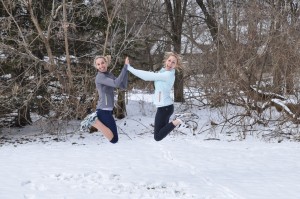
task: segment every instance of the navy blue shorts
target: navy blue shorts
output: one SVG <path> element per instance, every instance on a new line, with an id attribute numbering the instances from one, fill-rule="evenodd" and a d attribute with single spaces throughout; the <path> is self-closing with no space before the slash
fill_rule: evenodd
<path id="1" fill-rule="evenodd" d="M 118 135 L 116 123 L 113 116 L 113 111 L 107 110 L 105 110 L 97 109 L 97 118 L 106 126 L 111 130 L 114 136 L 110 142 L 113 143 L 117 143 L 118 141 Z"/>

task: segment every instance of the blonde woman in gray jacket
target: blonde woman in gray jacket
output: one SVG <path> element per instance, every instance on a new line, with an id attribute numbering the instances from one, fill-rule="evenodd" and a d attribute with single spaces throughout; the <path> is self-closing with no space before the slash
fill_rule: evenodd
<path id="1" fill-rule="evenodd" d="M 97 108 L 96 113 L 97 117 L 90 116 L 90 117 L 85 124 L 85 128 L 89 128 L 92 126 L 96 128 L 103 133 L 104 136 L 112 143 L 118 143 L 118 135 L 116 123 L 113 117 L 114 99 L 114 89 L 117 88 L 126 89 L 128 82 L 128 75 L 127 66 L 129 63 L 128 58 L 125 59 L 125 63 L 118 77 L 115 77 L 112 73 L 107 70 L 110 63 L 111 57 L 109 56 L 96 56 L 94 60 L 94 67 L 98 70 L 95 80 L 96 88 L 98 92 L 99 98 L 97 104 Z"/>

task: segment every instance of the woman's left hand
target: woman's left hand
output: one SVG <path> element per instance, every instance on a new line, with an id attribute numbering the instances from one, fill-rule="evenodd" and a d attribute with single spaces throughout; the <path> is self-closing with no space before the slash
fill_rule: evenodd
<path id="1" fill-rule="evenodd" d="M 130 64 L 129 59 L 127 56 L 125 59 L 125 65 L 129 65 Z"/>

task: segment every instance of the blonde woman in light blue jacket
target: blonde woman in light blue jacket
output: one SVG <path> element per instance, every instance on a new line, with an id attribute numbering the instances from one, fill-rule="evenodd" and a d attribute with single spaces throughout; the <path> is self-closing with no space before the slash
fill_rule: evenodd
<path id="1" fill-rule="evenodd" d="M 140 78 L 145 81 L 154 81 L 155 89 L 154 97 L 153 101 L 157 108 L 157 111 L 155 116 L 154 129 L 154 138 L 156 141 L 160 141 L 166 137 L 175 127 L 182 123 L 181 119 L 177 119 L 170 122 L 170 118 L 174 111 L 174 102 L 171 96 L 171 91 L 173 88 L 175 80 L 175 70 L 181 67 L 181 57 L 177 53 L 171 52 L 166 52 L 164 59 L 164 65 L 162 69 L 160 69 L 157 73 L 148 71 L 140 70 L 133 68 L 129 63 L 127 70 L 131 72 L 134 75 Z"/>

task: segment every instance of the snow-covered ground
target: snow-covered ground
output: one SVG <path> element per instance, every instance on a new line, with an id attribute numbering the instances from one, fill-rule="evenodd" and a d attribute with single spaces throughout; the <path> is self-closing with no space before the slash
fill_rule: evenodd
<path id="1" fill-rule="evenodd" d="M 62 124 L 63 130 L 59 132 L 46 132 L 47 127 L 42 123 L 37 122 L 33 125 L 22 129 L 4 129 L 0 136 L 0 199 L 7 199 L 106 199 L 172 199 L 176 198 L 184 199 L 298 199 L 300 195 L 300 143 L 287 141 L 275 142 L 267 142 L 254 136 L 249 136 L 242 141 L 232 134 L 219 134 L 218 131 L 202 130 L 209 127 L 212 118 L 217 117 L 207 109 L 191 110 L 200 116 L 198 129 L 194 132 L 187 130 L 183 132 L 174 131 L 161 142 L 154 141 L 152 133 L 155 107 L 146 101 L 150 98 L 143 94 L 130 95 L 127 107 L 128 117 L 117 121 L 120 136 L 118 144 L 111 144 L 99 133 L 84 133 L 77 131 L 80 121 L 72 121 L 68 125 Z M 184 107 L 176 105 L 175 111 L 179 112 Z"/>

